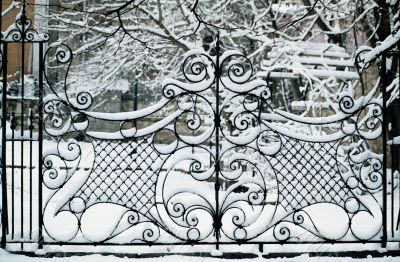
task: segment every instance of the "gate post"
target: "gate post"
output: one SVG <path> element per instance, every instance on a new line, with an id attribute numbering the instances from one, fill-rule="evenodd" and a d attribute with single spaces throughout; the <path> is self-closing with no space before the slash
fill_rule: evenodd
<path id="1" fill-rule="evenodd" d="M 2 83 L 3 87 L 2 88 L 2 117 L 1 121 L 2 129 L 2 138 L 1 159 L 1 163 L 2 167 L 1 172 L 2 180 L 1 178 L 2 184 L 2 211 L 1 209 L 2 215 L 2 230 L 1 247 L 5 249 L 6 243 L 6 237 L 8 230 L 7 192 L 7 172 L 6 161 L 6 123 L 7 123 L 6 119 L 7 89 L 7 46 L 6 42 L 1 41 L 3 45 L 2 60 L 2 73 L 3 71 L 2 78 L 3 76 Z M 2 19 L 0 16 L 0 20 Z"/>
<path id="2" fill-rule="evenodd" d="M 39 145 L 38 152 L 38 207 L 38 217 L 39 215 L 38 224 L 38 248 L 41 249 L 43 248 L 43 212 L 42 195 L 43 173 L 43 92 L 44 94 L 43 84 L 44 64 L 43 47 L 44 45 L 42 41 L 39 44 L 39 99 L 38 104 L 39 102 L 38 109 L 39 113 L 38 128 L 38 141 Z"/>
<path id="3" fill-rule="evenodd" d="M 386 114 L 387 94 L 386 89 L 388 85 L 386 67 L 386 57 L 387 53 L 385 51 L 382 55 L 380 76 L 381 74 L 381 81 L 382 103 L 382 139 L 383 161 L 382 166 L 383 170 L 382 177 L 383 190 L 382 191 L 383 196 L 383 201 L 382 228 L 383 232 L 382 237 L 382 247 L 386 247 L 387 241 L 387 185 L 387 127 L 387 118 Z"/>

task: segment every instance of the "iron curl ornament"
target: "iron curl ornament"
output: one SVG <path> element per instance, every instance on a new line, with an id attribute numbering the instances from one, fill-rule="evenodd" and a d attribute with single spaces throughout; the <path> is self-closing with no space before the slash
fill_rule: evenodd
<path id="1" fill-rule="evenodd" d="M 49 35 L 46 33 L 40 33 L 33 28 L 33 21 L 26 16 L 26 7 L 24 3 L 21 10 L 21 12 L 17 16 L 15 22 L 9 26 L 6 30 L 1 32 L 1 36 L 0 38 L 2 42 L 17 43 L 24 43 L 47 42 L 49 39 Z"/>
<path id="2" fill-rule="evenodd" d="M 153 244 L 178 243 L 256 243 L 377 241 L 382 231 L 382 209 L 377 195 L 382 191 L 382 156 L 371 149 L 371 143 L 380 138 L 382 131 L 382 103 L 377 97 L 378 87 L 374 87 L 369 93 L 357 99 L 352 92 L 342 92 L 338 105 L 338 114 L 317 119 L 297 115 L 276 109 L 272 101 L 272 91 L 265 81 L 256 78 L 252 62 L 238 51 L 221 51 L 218 39 L 215 56 L 199 50 L 192 50 L 184 55 L 180 76 L 175 79 L 165 79 L 162 85 L 162 97 L 157 103 L 137 111 L 112 114 L 92 111 L 94 100 L 90 93 L 84 91 L 72 94 L 68 89 L 67 77 L 73 58 L 73 52 L 67 45 L 51 44 L 45 55 L 50 64 L 59 65 L 57 71 L 66 78 L 61 84 L 51 82 L 51 66 L 45 76 L 53 94 L 47 96 L 44 108 L 45 116 L 45 130 L 56 146 L 45 152 L 44 186 L 49 193 L 44 210 L 44 222 L 47 240 L 52 242 Z M 107 133 L 93 130 L 92 122 L 115 123 L 115 130 Z M 329 126 L 337 127 L 333 132 L 312 133 L 312 127 Z M 162 118 L 156 122 L 146 122 L 149 117 L 162 114 Z M 68 233 L 59 227 L 60 223 L 68 224 Z M 305 127 L 302 132 L 294 132 L 294 127 Z M 108 217 L 99 222 L 93 223 L 98 217 Z M 367 231 L 362 226 L 366 224 L 371 225 Z M 147 125 L 137 125 L 141 121 Z"/>

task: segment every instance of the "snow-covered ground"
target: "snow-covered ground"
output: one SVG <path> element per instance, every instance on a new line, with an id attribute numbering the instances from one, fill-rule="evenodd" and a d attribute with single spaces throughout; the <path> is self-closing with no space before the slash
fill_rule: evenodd
<path id="1" fill-rule="evenodd" d="M 127 261 L 132 262 L 181 262 L 179 261 L 188 262 L 209 262 L 230 261 L 234 260 L 242 262 L 254 262 L 258 261 L 273 262 L 325 262 L 344 262 L 357 261 L 396 262 L 400 260 L 400 257 L 385 256 L 381 257 L 372 257 L 370 254 L 363 258 L 341 257 L 337 256 L 312 256 L 305 254 L 294 257 L 283 257 L 267 258 L 260 256 L 252 258 L 248 258 L 229 256 L 216 257 L 196 255 L 197 256 L 185 255 L 168 255 L 155 257 L 139 258 L 123 256 L 105 255 L 101 255 L 97 254 L 80 256 L 63 256 L 62 254 L 57 257 L 33 257 L 8 253 L 0 249 L 0 262 L 58 262 L 123 262 Z"/>

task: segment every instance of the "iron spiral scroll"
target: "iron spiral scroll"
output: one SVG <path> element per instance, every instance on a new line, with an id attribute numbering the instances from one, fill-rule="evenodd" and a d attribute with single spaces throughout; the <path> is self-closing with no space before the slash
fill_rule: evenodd
<path id="1" fill-rule="evenodd" d="M 1 37 L 0 38 L 2 42 L 17 43 L 34 43 L 47 42 L 49 39 L 49 35 L 46 33 L 40 33 L 33 28 L 33 24 L 32 20 L 27 17 L 26 12 L 26 5 L 24 2 L 21 12 L 18 16 L 13 24 L 7 28 L 7 30 L 0 32 Z"/>
<path id="2" fill-rule="evenodd" d="M 90 93 L 84 91 L 71 96 L 66 80 L 62 85 L 52 83 L 50 76 L 53 67 L 67 79 L 73 56 L 71 48 L 61 44 L 50 45 L 45 58 L 58 67 L 49 66 L 46 72 L 46 79 L 53 93 L 45 102 L 45 130 L 48 136 L 58 142 L 44 153 L 44 183 L 47 194 L 44 210 L 44 223 L 47 241 L 89 243 L 224 243 L 365 241 L 379 239 L 382 229 L 382 211 L 378 196 L 382 189 L 382 156 L 370 150 L 370 142 L 380 138 L 382 131 L 382 102 L 377 98 L 378 86 L 358 99 L 350 92 L 342 92 L 338 108 L 339 114 L 322 118 L 302 117 L 273 108 L 271 88 L 264 81 L 255 78 L 253 65 L 247 57 L 236 51 L 221 51 L 217 40 L 216 56 L 197 50 L 191 50 L 184 56 L 181 79 L 165 79 L 162 88 L 163 99 L 150 107 L 133 112 L 111 114 L 90 111 L 94 100 Z M 323 127 L 328 125 L 337 126 L 336 131 L 321 135 L 293 132 L 292 126 L 312 126 Z M 103 133 L 89 129 L 93 120 L 119 124 L 115 132 Z M 163 119 L 144 127 L 136 126 L 137 121 L 159 113 L 165 114 Z M 367 233 L 362 226 L 366 224 L 370 227 Z M 99 222 L 98 217 L 108 217 Z M 84 138 L 78 141 L 77 134 Z M 275 120 L 265 116 L 274 116 Z"/>

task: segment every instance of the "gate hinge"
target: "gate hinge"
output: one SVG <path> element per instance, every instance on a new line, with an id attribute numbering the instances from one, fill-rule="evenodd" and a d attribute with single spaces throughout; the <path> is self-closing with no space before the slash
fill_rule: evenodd
<path id="1" fill-rule="evenodd" d="M 216 163 L 215 163 L 214 167 L 215 165 L 215 172 L 220 172 L 221 168 L 220 170 L 220 166 L 218 162 Z"/>
<path id="2" fill-rule="evenodd" d="M 221 118 L 219 116 L 214 118 L 214 122 L 216 127 L 220 127 L 221 122 Z"/>
<path id="3" fill-rule="evenodd" d="M 221 70 L 222 72 L 221 68 L 217 68 L 214 73 L 215 76 L 217 80 L 215 81 L 218 81 L 219 77 L 222 75 Z"/>
<path id="4" fill-rule="evenodd" d="M 216 231 L 217 231 L 222 228 L 222 222 L 220 218 L 218 217 L 214 217 L 214 219 L 213 226 Z"/>

